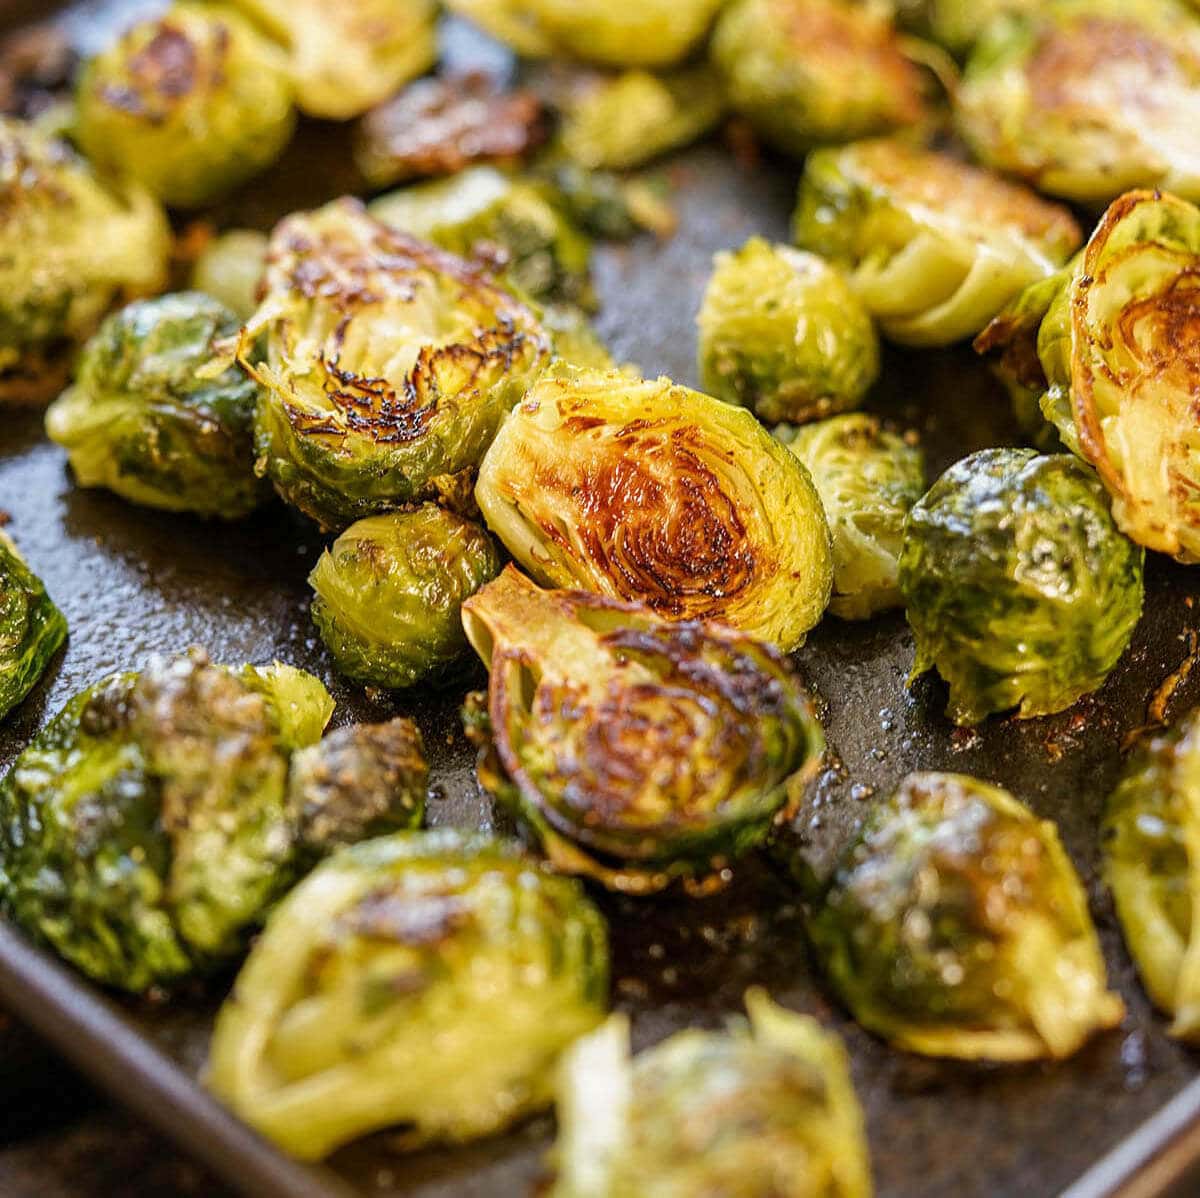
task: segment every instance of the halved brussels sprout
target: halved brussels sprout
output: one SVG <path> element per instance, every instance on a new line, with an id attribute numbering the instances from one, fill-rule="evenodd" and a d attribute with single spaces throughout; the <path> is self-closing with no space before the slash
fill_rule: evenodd
<path id="1" fill-rule="evenodd" d="M 512 46 L 520 54 L 533 57 L 570 56 L 606 65 L 655 67 L 666 66 L 684 60 L 705 34 L 724 0 L 509 0 L 447 0 L 447 8 L 476 22 L 483 29 Z"/>
<path id="2" fill-rule="evenodd" d="M 520 295 L 542 302 L 592 303 L 590 276 L 591 242 L 535 184 L 505 175 L 492 167 L 480 166 L 446 179 L 400 190 L 375 200 L 368 209 L 372 216 L 392 228 L 430 242 L 464 258 L 481 257 L 501 267 L 503 280 Z"/>
<path id="3" fill-rule="evenodd" d="M 537 382 L 501 429 L 480 470 L 475 496 L 489 526 L 523 567 L 546 585 L 577 588 L 644 603 L 664 617 L 687 620 L 718 619 L 791 651 L 818 621 L 828 602 L 832 577 L 830 534 L 815 487 L 796 457 L 770 437 L 750 413 L 665 380 L 643 381 L 622 373 L 561 369 Z"/>
<path id="4" fill-rule="evenodd" d="M 897 0 L 897 15 L 902 26 L 930 39 L 956 55 L 961 55 L 968 51 L 991 24 L 1004 14 L 1036 12 L 1046 0 Z"/>
<path id="5" fill-rule="evenodd" d="M 663 621 L 643 607 L 580 592 L 544 592 L 511 567 L 462 606 L 466 635 L 490 670 L 489 694 L 471 697 L 465 716 L 468 732 L 480 747 L 480 783 L 518 817 L 557 869 L 595 877 L 614 890 L 645 894 L 661 889 L 677 878 L 704 879 L 761 841 L 800 801 L 806 766 L 814 768 L 825 743 L 809 697 L 783 657 L 767 645 L 721 625 Z"/>
<path id="6" fill-rule="evenodd" d="M 389 97 L 404 84 L 422 74 L 436 61 L 436 0 L 229 0 L 286 47 L 298 107 L 309 115 L 337 120 L 353 118 Z"/>
<path id="7" fill-rule="evenodd" d="M 205 247 L 193 265 L 190 282 L 193 289 L 204 293 L 223 304 L 242 321 L 250 319 L 258 305 L 258 291 L 265 270 L 269 239 L 263 232 L 246 229 L 233 229 L 221 234 Z"/>
<path id="8" fill-rule="evenodd" d="M 712 58 L 722 77 L 730 106 L 746 117 L 764 138 L 786 153 L 801 155 L 821 144 L 840 143 L 912 126 L 925 117 L 925 79 L 919 66 L 907 56 L 889 17 L 876 5 L 846 3 L 842 0 L 732 0 L 719 18 L 711 46 Z"/>
<path id="9" fill-rule="evenodd" d="M 288 751 L 316 739 L 334 706 L 319 680 L 296 669 L 230 670 L 212 665 L 195 650 L 186 657 L 155 661 L 141 673 L 114 674 L 75 696 L 20 755 L 0 786 L 0 904 L 22 927 L 97 981 L 134 991 L 164 985 L 225 960 L 241 948 L 247 930 L 292 881 L 297 836 L 287 791 Z"/>
<path id="10" fill-rule="evenodd" d="M 61 142 L 19 121 L 0 116 L 0 401 L 43 402 L 59 392 L 67 379 L 70 348 L 90 335 L 117 298 L 152 293 L 164 286 L 171 240 L 164 214 L 153 197 L 139 188 L 103 186 L 83 160 Z"/>
<path id="11" fill-rule="evenodd" d="M 1104 964 L 1081 884 L 1051 822 L 1040 820 L 1008 792 L 967 776 L 941 773 L 909 774 L 894 794 L 874 810 L 857 839 L 850 845 L 810 921 L 809 930 L 830 982 L 859 1022 L 901 1049 L 936 1056 L 1011 1061 L 1069 1057 L 1093 1034 L 1119 1025 L 1125 1010 L 1119 997 L 1108 991 Z"/>
<path id="12" fill-rule="evenodd" d="M 834 573 L 830 612 L 844 619 L 860 620 L 903 603 L 898 580 L 898 563 L 907 515 L 925 491 L 923 454 L 914 442 L 883 429 L 876 417 L 855 412 L 798 428 L 782 424 L 773 434 L 792 449 L 808 469 L 822 500 L 833 537 Z"/>
<path id="13" fill-rule="evenodd" d="M 506 844 L 444 830 L 387 836 L 344 850 L 321 866 L 273 912 L 219 1015 L 211 1048 L 208 1086 L 245 1120 L 294 1156 L 314 1160 L 367 1132 L 401 1124 L 409 1147 L 434 1141 L 462 1142 L 497 1132 L 550 1102 L 556 1060 L 564 1048 L 603 1019 L 609 989 L 605 922 L 575 881 L 551 876 Z"/>
<path id="14" fill-rule="evenodd" d="M 316 594 L 311 611 L 315 624 L 339 671 L 357 682 L 395 688 L 407 687 L 423 681 L 442 679 L 459 667 L 468 648 L 460 617 L 461 603 L 498 574 L 502 565 L 495 543 L 478 524 L 428 503 L 412 511 L 389 513 L 355 522 L 324 552 L 308 579 Z"/>
<path id="15" fill-rule="evenodd" d="M 891 340 L 917 346 L 946 345 L 973 335 L 1025 287 L 1059 270 L 1083 239 L 1077 223 L 1066 209 L 953 157 L 898 140 L 883 139 L 813 153 L 805 167 L 792 229 L 798 245 L 821 253 L 846 269 L 858 294 Z"/>
<path id="16" fill-rule="evenodd" d="M 85 487 L 105 487 L 136 504 L 227 519 L 244 517 L 270 493 L 254 473 L 253 424 L 259 386 L 233 363 L 220 369 L 218 342 L 237 334 L 242 321 L 214 299 L 197 292 L 185 292 L 137 302 L 110 316 L 86 345 L 77 365 L 76 382 L 46 412 L 48 437 L 66 449 L 78 484 Z M 205 372 L 214 362 L 220 373 Z"/>
<path id="17" fill-rule="evenodd" d="M 291 86 L 283 53 L 239 14 L 218 5 L 175 3 L 165 14 L 136 23 L 112 46 L 87 63 L 78 81 L 75 135 L 82 150 L 96 166 L 111 175 L 134 179 L 171 206 L 198 207 L 213 201 L 264 170 L 277 158 L 292 135 L 295 119 Z"/>
<path id="18" fill-rule="evenodd" d="M 1089 468 L 1067 454 L 1040 456 L 1028 449 L 995 449 L 976 452 L 952 466 L 913 508 L 906 523 L 898 577 L 917 645 L 912 679 L 934 667 L 950 687 L 947 714 L 956 724 L 972 724 L 1016 706 L 1019 719 L 1061 711 L 1100 686 L 1127 648 L 1142 611 L 1144 553 L 1116 529 L 1102 485 Z"/>
<path id="19" fill-rule="evenodd" d="M 1130 188 L 1158 187 L 1200 200 L 1200 152 L 1193 131 L 1200 120 L 1200 23 L 1174 0 L 1044 0 L 1026 11 L 992 23 L 977 43 L 956 96 L 957 127 L 980 161 L 1028 180 L 1041 191 L 1099 208 Z"/>
<path id="20" fill-rule="evenodd" d="M 43 675 L 51 659 L 66 640 L 68 630 L 66 620 L 48 594 L 42 581 L 27 565 L 10 537 L 0 529 L 0 721 L 22 701 Z"/>
<path id="21" fill-rule="evenodd" d="M 564 1054 L 558 1089 L 559 1140 L 555 1152 L 557 1177 L 548 1198 L 708 1198 L 712 1195 L 787 1198 L 870 1198 L 872 1190 L 863 1118 L 851 1081 L 846 1054 L 839 1041 L 812 1018 L 778 1007 L 763 990 L 753 989 L 745 995 L 749 1024 L 737 1021 L 725 1032 L 685 1030 L 632 1058 L 627 1016 L 615 1015 Z"/>
<path id="22" fill-rule="evenodd" d="M 1103 832 L 1106 875 L 1130 952 L 1137 965 L 1145 988 L 1157 1006 L 1174 1017 L 1170 1034 L 1192 1041 L 1200 1040 L 1200 946 L 1193 933 L 1200 924 L 1200 709 L 1191 712 L 1176 729 L 1154 735 L 1141 743 L 1129 761 L 1108 803 Z"/>
<path id="23" fill-rule="evenodd" d="M 356 201 L 344 200 L 314 212 L 289 216 L 273 232 L 261 305 L 242 333 L 239 359 L 266 390 L 258 406 L 255 435 L 260 467 L 285 500 L 329 528 L 342 528 L 357 519 L 438 494 L 474 472 L 504 416 L 549 358 L 549 340 L 532 311 L 467 263 L 372 219 Z M 265 361 L 258 360 L 258 339 L 265 339 Z"/>
<path id="24" fill-rule="evenodd" d="M 710 65 L 702 64 L 659 75 L 643 70 L 631 70 L 613 76 L 589 75 L 575 82 L 564 99 L 558 145 L 570 159 L 588 168 L 626 169 L 639 166 L 663 154 L 695 142 L 715 127 L 726 109 L 721 84 Z"/>
<path id="25" fill-rule="evenodd" d="M 879 343 L 870 315 L 840 272 L 820 257 L 754 237 L 736 252 L 718 252 L 697 320 L 699 331 L 699 364 L 704 388 L 719 398 L 751 407 L 762 420 L 772 423 L 783 421 L 805 422 L 858 406 L 879 375 Z"/>

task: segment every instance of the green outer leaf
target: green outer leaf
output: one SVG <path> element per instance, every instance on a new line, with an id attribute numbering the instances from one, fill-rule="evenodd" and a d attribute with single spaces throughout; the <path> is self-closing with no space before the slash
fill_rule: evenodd
<path id="1" fill-rule="evenodd" d="M 40 579 L 27 566 L 10 538 L 0 530 L 0 721 L 22 701 L 43 675 L 51 659 L 66 640 L 68 632 L 66 619 L 52 601 Z"/>

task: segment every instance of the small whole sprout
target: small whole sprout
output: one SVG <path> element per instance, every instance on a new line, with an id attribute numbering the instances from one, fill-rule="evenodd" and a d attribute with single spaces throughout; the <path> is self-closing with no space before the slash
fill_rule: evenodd
<path id="1" fill-rule="evenodd" d="M 166 13 L 135 24 L 114 45 L 88 62 L 78 82 L 75 135 L 86 156 L 106 174 L 134 179 L 169 205 L 191 209 L 211 203 L 272 165 L 290 139 L 295 123 L 291 84 L 281 50 L 235 11 L 212 4 L 175 3 Z"/>
<path id="2" fill-rule="evenodd" d="M 255 419 L 259 466 L 285 500 L 329 529 L 341 529 L 358 519 L 443 493 L 463 477 L 471 478 L 504 417 L 549 358 L 549 339 L 532 311 L 466 262 L 372 219 L 356 202 L 347 200 L 284 219 L 272 235 L 262 304 L 241 334 L 240 361 L 265 388 Z"/>
<path id="3" fill-rule="evenodd" d="M 0 401 L 43 402 L 59 392 L 66 381 L 70 348 L 88 338 L 115 300 L 158 291 L 165 283 L 171 237 L 163 212 L 152 196 L 134 185 L 117 187 L 101 183 L 83 160 L 64 143 L 12 118 L 0 116 Z"/>
<path id="4" fill-rule="evenodd" d="M 663 621 L 645 608 L 581 592 L 544 592 L 511 567 L 463 605 L 463 628 L 490 672 L 488 695 L 470 697 L 464 716 L 468 733 L 480 748 L 478 771 L 481 783 L 523 826 L 557 869 L 595 878 L 614 890 L 643 895 L 660 890 L 677 878 L 703 882 L 765 838 L 774 824 L 796 809 L 806 777 L 819 758 L 825 742 L 810 699 L 780 653 L 750 636 L 717 625 Z"/>
<path id="5" fill-rule="evenodd" d="M 1174 730 L 1153 734 L 1136 748 L 1109 800 L 1103 828 L 1104 870 L 1131 955 L 1135 960 L 1144 985 L 1156 1005 L 1173 1017 L 1170 1034 L 1194 1042 L 1200 1039 L 1200 961 L 1195 937 L 1197 904 L 1200 891 L 1200 711 L 1192 711 Z"/>
<path id="6" fill-rule="evenodd" d="M 1006 14 L 1033 13 L 1043 6 L 1046 0 L 898 0 L 897 17 L 902 26 L 942 46 L 956 56 L 964 55 L 995 20 Z"/>
<path id="7" fill-rule="evenodd" d="M 450 830 L 400 833 L 355 845 L 322 864 L 273 912 L 218 1017 L 211 1048 L 208 1084 L 240 1117 L 294 1156 L 313 1160 L 366 1133 L 401 1124 L 406 1145 L 468 1141 L 497 1132 L 550 1103 L 557 1059 L 566 1046 L 603 1020 L 608 993 L 608 955 L 605 922 L 576 882 L 544 872 L 510 845 Z"/>
<path id="8" fill-rule="evenodd" d="M 343 121 L 361 114 L 393 95 L 401 86 L 425 72 L 436 61 L 436 0 L 229 0 L 285 48 L 297 106 L 310 116 Z"/>
<path id="9" fill-rule="evenodd" d="M 810 935 L 830 982 L 857 1020 L 897 1048 L 933 1056 L 1012 1061 L 1070 1057 L 1095 1033 L 1118 1026 L 1125 1012 L 1121 1000 L 1107 989 L 1104 963 L 1081 883 L 1050 821 L 1039 820 L 1008 792 L 960 774 L 920 773 L 907 776 L 894 794 L 875 809 L 842 860 L 809 922 Z"/>
<path id="10" fill-rule="evenodd" d="M 738 251 L 717 253 L 698 317 L 700 371 L 704 388 L 719 398 L 749 406 L 764 422 L 804 422 L 858 406 L 878 377 L 880 367 L 878 339 L 870 315 L 840 272 L 816 255 L 770 243 L 755 236 Z"/>
<path id="11" fill-rule="evenodd" d="M 54 655 L 66 640 L 68 631 L 66 619 L 49 596 L 42 581 L 27 565 L 10 537 L 0 529 L 0 721 L 21 702 L 41 678 Z"/>
<path id="12" fill-rule="evenodd" d="M 856 291 L 887 337 L 899 343 L 920 346 L 945 346 L 976 334 L 1023 288 L 1055 273 L 1079 246 L 1082 235 L 1070 212 L 988 172 L 966 164 L 943 152 L 931 151 L 897 139 L 882 139 L 815 152 L 806 163 L 793 222 L 794 239 L 801 247 L 821 253 L 845 269 Z"/>
<path id="13" fill-rule="evenodd" d="M 1130 188 L 1161 188 L 1200 201 L 1200 155 L 1193 132 L 1200 119 L 1200 22 L 1173 0 L 1047 0 L 991 24 L 975 46 L 956 96 L 956 120 L 959 131 L 982 163 L 1027 180 L 1041 191 L 1087 206 L 1101 207 Z"/>
<path id="14" fill-rule="evenodd" d="M 926 82 L 921 69 L 907 55 L 889 17 L 876 6 L 851 4 L 838 0 L 732 0 L 719 18 L 711 46 L 712 58 L 721 75 L 730 107 L 748 119 L 762 137 L 783 152 L 800 156 L 817 146 L 884 134 L 917 124 L 926 116 Z"/>
<path id="15" fill-rule="evenodd" d="M 293 879 L 297 837 L 288 795 L 288 761 L 291 750 L 316 742 L 334 704 L 317 678 L 289 667 L 235 670 L 214 666 L 196 650 L 186 657 L 156 661 L 140 673 L 114 674 L 76 695 L 17 759 L 0 786 L 0 904 L 21 927 L 95 980 L 135 992 L 174 982 L 227 960 L 242 947 L 247 932 Z"/>
<path id="16" fill-rule="evenodd" d="M 925 491 L 923 455 L 917 446 L 904 437 L 884 430 L 876 417 L 855 412 L 800 427 L 782 425 L 773 434 L 792 449 L 807 468 L 819 492 L 832 534 L 834 561 L 833 592 L 828 610 L 843 619 L 860 620 L 903 603 L 898 580 L 898 565 L 907 515 Z"/>
<path id="17" fill-rule="evenodd" d="M 1093 472 L 1071 455 L 1039 455 L 1023 448 L 978 451 L 952 466 L 912 509 L 905 527 L 898 578 L 917 645 L 912 679 L 934 667 L 950 687 L 947 714 L 957 725 L 978 723 L 989 715 L 1016 707 L 1020 719 L 1058 712 L 1099 687 L 1124 653 L 1140 617 L 1143 603 L 1143 551 L 1120 533 L 1112 519 L 1106 494 Z"/>
<path id="18" fill-rule="evenodd" d="M 66 449 L 78 484 L 85 487 L 104 487 L 134 503 L 172 511 L 188 511 L 233 520 L 245 516 L 270 493 L 254 473 L 253 424 L 259 386 L 233 363 L 221 368 L 219 342 L 236 335 L 242 321 L 220 303 L 199 292 L 184 292 L 136 302 L 109 317 L 86 345 L 77 365 L 76 381 L 46 412 L 46 427 L 49 438 Z"/>
<path id="19" fill-rule="evenodd" d="M 460 617 L 461 604 L 501 571 L 500 555 L 491 537 L 475 523 L 430 503 L 411 511 L 395 512 L 364 519 L 348 527 L 322 556 L 308 579 L 315 593 L 311 616 L 339 671 L 356 682 L 399 689 L 432 680 L 442 680 L 459 670 L 468 647 Z"/>
<path id="20" fill-rule="evenodd" d="M 192 289 L 204 293 L 221 303 L 242 321 L 248 320 L 258 307 L 258 291 L 265 269 L 268 246 L 267 234 L 249 229 L 233 229 L 221 234 L 205 247 L 193 265 L 190 283 Z"/>
<path id="21" fill-rule="evenodd" d="M 442 180 L 404 189 L 374 200 L 368 212 L 387 226 L 434 244 L 464 258 L 492 259 L 501 270 L 504 283 L 523 297 L 540 302 L 592 303 L 590 276 L 591 242 L 556 204 L 552 203 L 537 185 L 508 176 L 491 167 L 480 166 Z"/>
<path id="22" fill-rule="evenodd" d="M 976 340 L 980 352 L 1000 351 L 1001 370 L 1016 386 L 1039 395 L 1042 413 L 1054 424 L 1064 444 L 1094 466 L 1111 496 L 1116 523 L 1133 541 L 1186 563 L 1200 562 L 1200 461 L 1197 456 L 1195 394 L 1200 382 L 1200 354 L 1196 350 L 1200 313 L 1196 280 L 1200 262 L 1200 208 L 1172 195 L 1141 191 L 1122 196 L 1109 208 L 1078 260 L 1043 287 L 1027 291 Z"/>
<path id="23" fill-rule="evenodd" d="M 704 1198 L 717 1194 L 730 1198 L 870 1198 L 872 1190 L 863 1118 L 852 1084 L 846 1054 L 840 1042 L 813 1019 L 778 1007 L 763 990 L 751 989 L 745 999 L 749 1022 L 736 1021 L 724 1032 L 686 1030 L 633 1057 L 627 1016 L 617 1013 L 564 1054 L 558 1089 L 559 1140 L 555 1153 L 557 1176 L 548 1198 Z"/>
<path id="24" fill-rule="evenodd" d="M 470 19 L 523 55 L 531 57 L 567 56 L 614 67 L 664 67 L 684 60 L 705 35 L 724 0 L 641 0 L 637 3 L 615 0 L 447 0 L 448 9 Z"/>
<path id="25" fill-rule="evenodd" d="M 750 413 L 662 379 L 647 382 L 623 373 L 558 369 L 538 380 L 505 424 L 481 466 L 475 497 L 488 525 L 520 565 L 546 586 L 582 589 L 644 604 L 663 617 L 682 620 L 717 619 L 791 652 L 820 618 L 828 602 L 832 577 L 830 534 L 816 489 L 800 461 L 770 436 Z"/>

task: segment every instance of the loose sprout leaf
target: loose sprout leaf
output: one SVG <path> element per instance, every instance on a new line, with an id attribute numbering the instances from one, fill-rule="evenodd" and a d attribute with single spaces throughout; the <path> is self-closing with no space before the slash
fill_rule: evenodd
<path id="1" fill-rule="evenodd" d="M 0 530 L 0 721 L 21 702 L 41 678 L 54 655 L 67 639 L 67 622 L 48 594 L 40 578 L 30 569 L 9 537 Z"/>

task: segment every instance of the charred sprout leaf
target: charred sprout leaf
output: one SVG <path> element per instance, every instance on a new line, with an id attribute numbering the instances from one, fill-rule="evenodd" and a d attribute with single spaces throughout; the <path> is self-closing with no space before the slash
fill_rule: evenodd
<path id="1" fill-rule="evenodd" d="M 289 70 L 300 109 L 311 116 L 340 120 L 357 116 L 385 100 L 404 84 L 425 72 L 436 61 L 436 0 L 231 0 L 232 4 L 286 47 Z"/>
<path id="2" fill-rule="evenodd" d="M 262 171 L 277 158 L 290 138 L 295 123 L 291 85 L 281 50 L 235 11 L 187 2 L 174 4 L 164 15 L 136 23 L 113 46 L 90 61 L 79 78 L 75 137 L 88 158 L 107 174 L 134 179 L 171 206 L 196 207 L 210 203 Z"/>
<path id="3" fill-rule="evenodd" d="M 397 689 L 444 678 L 457 670 L 468 647 L 460 619 L 461 603 L 499 573 L 501 564 L 496 544 L 478 524 L 428 503 L 412 511 L 390 513 L 358 521 L 345 531 L 321 557 L 308 579 L 316 594 L 312 607 L 313 619 L 340 672 L 358 682 Z"/>
<path id="4" fill-rule="evenodd" d="M 101 184 L 85 163 L 63 143 L 13 119 L 0 117 L 0 401 L 44 401 L 58 392 L 66 380 L 66 355 L 61 351 L 89 337 L 115 299 L 158 291 L 165 281 L 171 234 L 156 200 L 137 187 L 118 189 Z"/>
<path id="5" fill-rule="evenodd" d="M 1130 951 L 1152 1000 L 1173 1018 L 1171 1033 L 1189 1041 L 1200 1039 L 1200 948 L 1193 931 L 1200 923 L 1200 712 L 1192 711 L 1177 729 L 1153 736 L 1136 749 L 1109 801 L 1104 827 L 1105 872 Z"/>
<path id="6" fill-rule="evenodd" d="M 951 467 L 913 508 L 906 525 L 898 577 L 918 647 L 912 678 L 934 667 L 950 687 L 948 715 L 956 724 L 975 724 L 991 713 L 1017 708 L 1021 719 L 1060 711 L 1101 685 L 1126 649 L 1143 608 L 1143 552 L 1119 532 L 1110 513 L 1107 497 L 1093 471 L 1068 454 L 1040 456 L 1030 449 L 995 449 L 976 452 Z"/>
<path id="7" fill-rule="evenodd" d="M 265 268 L 268 246 L 268 236 L 256 230 L 234 229 L 218 235 L 201 253 L 192 269 L 191 286 L 223 304 L 242 321 L 249 320 L 258 306 L 258 292 Z"/>
<path id="8" fill-rule="evenodd" d="M 839 271 L 815 255 L 755 238 L 737 251 L 717 253 L 698 319 L 700 369 L 704 388 L 721 399 L 747 405 L 765 422 L 806 421 L 858 406 L 879 374 L 879 343 L 869 313 Z"/>
<path id="9" fill-rule="evenodd" d="M 78 363 L 75 383 L 47 411 L 46 428 L 51 439 L 66 449 L 78 484 L 87 487 L 105 487 L 135 503 L 173 511 L 186 511 L 228 519 L 240 519 L 270 494 L 254 473 L 253 424 L 259 385 L 232 363 L 215 374 L 206 371 L 220 355 L 216 343 L 237 333 L 242 321 L 214 299 L 194 291 L 135 302 L 109 318 L 86 345 Z"/>
<path id="10" fill-rule="evenodd" d="M 882 429 L 876 417 L 855 412 L 798 428 L 782 425 L 773 434 L 792 449 L 808 469 L 820 495 L 833 536 L 834 574 L 830 612 L 844 619 L 865 619 L 881 611 L 903 604 L 898 581 L 898 565 L 906 517 L 925 490 L 923 455 L 918 447 L 905 438 Z"/>
<path id="11" fill-rule="evenodd" d="M 429 775 L 421 734 L 411 720 L 398 717 L 384 724 L 348 726 L 330 733 L 317 743 L 296 752 L 290 760 L 289 802 L 298 824 L 299 841 L 313 856 L 322 856 L 337 847 L 385 834 L 419 827 L 423 819 Z"/>
<path id="12" fill-rule="evenodd" d="M 626 169 L 639 166 L 669 151 L 689 145 L 711 131 L 721 119 L 725 106 L 720 82 L 710 65 L 702 64 L 659 75 L 643 70 L 631 70 L 615 75 L 591 75 L 582 77 L 565 98 L 558 146 L 572 160 L 588 168 Z"/>
<path id="13" fill-rule="evenodd" d="M 51 659 L 66 640 L 68 630 L 66 620 L 47 593 L 43 583 L 26 564 L 11 539 L 0 530 L 0 721 L 22 701 L 42 676 Z"/>
<path id="14" fill-rule="evenodd" d="M 1200 23 L 1174 0 L 1044 0 L 1023 12 L 993 23 L 975 47 L 957 97 L 957 125 L 979 159 L 992 166 L 1031 181 L 1040 191 L 1099 208 L 1132 187 L 1158 187 L 1200 200 L 1200 152 L 1193 132 L 1200 120 Z"/>
<path id="15" fill-rule="evenodd" d="M 21 926 L 97 981 L 133 991 L 170 983 L 229 958 L 241 948 L 246 932 L 294 878 L 295 831 L 287 796 L 288 754 L 301 711 L 314 740 L 324 724 L 307 714 L 319 707 L 327 718 L 333 703 L 316 679 L 297 670 L 235 671 L 211 665 L 201 652 L 153 664 L 140 674 L 115 674 L 77 695 L 19 757 L 0 786 L 0 902 Z"/>
<path id="16" fill-rule="evenodd" d="M 661 616 L 683 620 L 717 619 L 791 651 L 820 618 L 830 597 L 832 565 L 829 530 L 813 483 L 796 457 L 770 437 L 750 413 L 662 379 L 648 382 L 622 373 L 558 369 L 539 380 L 506 422 L 482 464 L 475 496 L 487 523 L 517 561 L 545 585 L 581 589 L 646 604 Z"/>
<path id="17" fill-rule="evenodd" d="M 260 467 L 284 499 L 328 528 L 342 528 L 357 519 L 432 496 L 474 472 L 504 416 L 549 358 L 549 340 L 531 310 L 467 263 L 370 218 L 357 203 L 349 200 L 285 219 L 273 233 L 261 305 L 242 334 L 239 351 L 242 362 L 266 389 L 258 408 L 255 437 Z M 265 339 L 265 360 L 258 359 L 257 342 Z"/>
<path id="18" fill-rule="evenodd" d="M 1005 14 L 1034 13 L 1045 4 L 1045 0 L 897 0 L 898 19 L 904 27 L 944 47 L 957 57 L 965 54 L 995 20 Z"/>
<path id="19" fill-rule="evenodd" d="M 850 1078 L 847 1057 L 839 1041 L 814 1020 L 777 1006 L 763 990 L 753 989 L 745 997 L 750 1023 L 736 1022 L 726 1032 L 685 1031 L 632 1058 L 627 1016 L 615 1015 L 594 1032 L 580 1039 L 563 1057 L 558 1088 L 559 1141 L 555 1153 L 558 1174 L 549 1198 L 702 1198 L 718 1194 L 731 1198 L 869 1198 L 872 1191 L 863 1118 Z"/>
<path id="20" fill-rule="evenodd" d="M 406 188 L 375 200 L 368 209 L 374 218 L 399 231 L 430 242 L 464 258 L 477 258 L 500 267 L 505 283 L 521 295 L 540 302 L 592 303 L 590 276 L 591 243 L 558 206 L 551 202 L 537 185 L 511 177 L 491 167 L 476 167 L 448 179 Z"/>
<path id="21" fill-rule="evenodd" d="M 609 0 L 447 0 L 448 9 L 472 20 L 523 55 L 534 57 L 569 56 L 609 66 L 661 67 L 681 61 L 702 40 L 723 0 L 642 0 L 638 3 Z"/>
<path id="22" fill-rule="evenodd" d="M 472 700 L 465 721 L 480 749 L 479 772 L 481 783 L 519 818 L 556 868 L 597 878 L 611 888 L 637 894 L 659 890 L 676 878 L 704 878 L 763 840 L 771 826 L 799 803 L 804 769 L 815 764 L 825 743 L 808 696 L 780 653 L 751 637 L 717 625 L 665 622 L 643 607 L 580 592 L 544 592 L 511 567 L 463 605 L 463 622 L 469 639 L 491 671 L 487 700 Z"/>
<path id="23" fill-rule="evenodd" d="M 473 165 L 518 166 L 548 138 L 548 122 L 542 101 L 531 90 L 502 91 L 494 78 L 482 71 L 463 75 L 419 80 L 363 118 L 356 140 L 355 159 L 371 187 L 383 187 L 418 177 L 452 175 Z"/>
<path id="24" fill-rule="evenodd" d="M 607 937 L 602 918 L 575 882 L 547 874 L 510 847 L 483 837 L 445 831 L 400 833 L 359 844 L 332 857 L 291 893 L 271 916 L 218 1019 L 211 1050 L 209 1084 L 241 1117 L 293 1155 L 314 1160 L 367 1132 L 400 1125 L 408 1145 L 466 1141 L 497 1132 L 550 1102 L 556 1061 L 564 1048 L 603 1019 L 608 989 Z"/>
<path id="25" fill-rule="evenodd" d="M 831 983 L 858 1021 L 899 1048 L 928 1055 L 1006 1061 L 1069 1057 L 1094 1033 L 1117 1026 L 1125 1012 L 1120 998 L 1107 991 L 1104 965 L 1082 886 L 1051 822 L 1039 820 L 1007 792 L 961 774 L 912 774 L 872 813 L 859 837 L 848 849 L 808 927 Z"/>
<path id="26" fill-rule="evenodd" d="M 907 56 L 889 17 L 876 6 L 851 4 L 838 0 L 735 0 L 722 12 L 712 41 L 711 54 L 722 77 L 730 106 L 748 119 L 760 135 L 781 150 L 798 156 L 821 144 L 848 142 L 914 125 L 925 117 L 925 80 L 920 68 Z"/>
<path id="27" fill-rule="evenodd" d="M 1027 286 L 1058 271 L 1081 242 L 1081 232 L 1067 209 L 1039 198 L 1030 191 L 944 154 L 891 138 L 813 153 L 805 168 L 792 230 L 799 246 L 824 254 L 846 269 L 856 290 L 889 339 L 921 346 L 945 345 L 973 335 Z"/>

